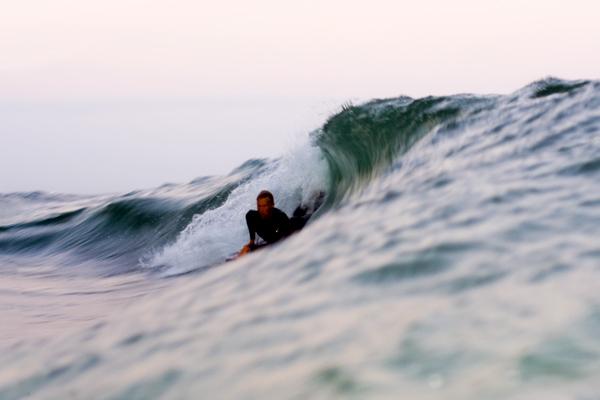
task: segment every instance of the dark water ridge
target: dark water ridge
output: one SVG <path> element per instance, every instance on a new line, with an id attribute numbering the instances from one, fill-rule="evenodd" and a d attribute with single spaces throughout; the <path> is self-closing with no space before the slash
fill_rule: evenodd
<path id="1" fill-rule="evenodd" d="M 119 196 L 108 196 L 84 198 L 85 203 L 82 207 L 77 203 L 80 198 L 75 196 L 37 192 L 20 194 L 16 193 L 4 195 L 4 199 L 22 203 L 34 200 L 43 209 L 44 202 L 51 201 L 55 207 L 34 213 L 33 219 L 29 213 L 30 209 L 26 203 L 22 217 L 23 221 L 0 225 L 0 254 L 17 254 L 44 256 L 67 253 L 76 260 L 88 260 L 111 261 L 116 265 L 109 273 L 126 272 L 135 268 L 139 258 L 150 250 L 173 240 L 190 222 L 193 216 L 223 205 L 231 191 L 260 171 L 265 162 L 261 160 L 252 160 L 239 167 L 228 176 L 217 179 L 211 177 L 199 178 L 185 185 L 168 185 L 152 190 L 138 191 Z"/>
<path id="2" fill-rule="evenodd" d="M 600 122 L 600 82 L 545 79 L 507 95 L 462 95 L 416 99 L 404 97 L 346 106 L 310 136 L 310 142 L 275 160 L 249 161 L 227 176 L 200 178 L 186 185 L 170 185 L 125 195 L 61 198 L 60 194 L 4 195 L 0 200 L 16 211 L 0 215 L 1 308 L 12 333 L 37 325 L 30 335 L 0 336 L 0 399 L 109 398 L 328 399 L 332 398 L 415 399 L 595 399 L 600 391 Z M 242 217 L 262 188 L 273 190 L 279 207 L 288 213 L 318 190 L 327 192 L 327 204 L 305 229 L 282 243 L 230 263 L 218 264 L 248 238 Z M 33 270 L 64 271 L 66 265 L 101 270 L 100 276 L 19 274 Z M 153 274 L 122 273 L 142 270 Z"/>

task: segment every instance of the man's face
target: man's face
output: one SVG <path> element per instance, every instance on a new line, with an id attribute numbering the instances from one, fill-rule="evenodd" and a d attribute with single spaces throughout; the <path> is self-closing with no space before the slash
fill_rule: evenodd
<path id="1" fill-rule="evenodd" d="M 261 198 L 257 200 L 257 209 L 261 218 L 269 218 L 274 207 L 274 205 L 272 201 L 268 198 Z"/>

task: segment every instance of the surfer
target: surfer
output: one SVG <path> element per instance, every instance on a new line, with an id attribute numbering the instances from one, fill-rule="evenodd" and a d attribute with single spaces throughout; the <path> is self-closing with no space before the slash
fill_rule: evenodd
<path id="1" fill-rule="evenodd" d="M 262 190 L 257 197 L 257 210 L 251 210 L 246 213 L 246 221 L 250 237 L 250 241 L 245 245 L 239 253 L 240 256 L 257 249 L 276 242 L 288 236 L 291 232 L 291 225 L 288 216 L 282 211 L 275 207 L 273 194 L 270 191 Z M 256 244 L 256 235 L 260 236 L 262 243 Z"/>

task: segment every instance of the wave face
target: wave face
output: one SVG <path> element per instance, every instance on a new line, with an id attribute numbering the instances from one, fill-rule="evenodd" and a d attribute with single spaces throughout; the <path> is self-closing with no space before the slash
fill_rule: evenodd
<path id="1" fill-rule="evenodd" d="M 72 196 L 38 193 L 0 195 L 0 294 L 9 326 L 46 325 L 42 332 L 7 333 L 0 344 L 0 398 L 195 398 L 208 395 L 212 398 L 439 398 L 458 399 L 593 398 L 600 387 L 600 82 L 548 79 L 533 83 L 512 94 L 488 96 L 462 95 L 416 99 L 401 97 L 345 106 L 302 144 L 276 160 L 250 160 L 226 176 L 200 178 L 184 185 L 169 185 L 122 195 Z M 277 206 L 288 213 L 322 190 L 326 193 L 325 203 L 304 230 L 279 244 L 226 264 L 222 263 L 248 239 L 243 216 L 263 188 L 273 191 Z"/>
<path id="2" fill-rule="evenodd" d="M 102 275 L 114 275 L 144 269 L 167 269 L 167 274 L 179 274 L 221 263 L 245 241 L 244 213 L 254 204 L 255 195 L 264 187 L 270 187 L 279 200 L 277 205 L 289 214 L 313 192 L 325 189 L 326 167 L 316 148 L 299 147 L 282 160 L 249 160 L 225 177 L 202 177 L 183 185 L 166 184 L 156 189 L 132 192 L 124 195 L 83 197 L 70 195 L 55 195 L 38 192 L 5 194 L 0 199 L 6 214 L 0 216 L 0 254 L 61 259 L 55 273 L 64 274 L 63 264 L 80 265 L 93 260 L 103 265 L 94 271 Z"/>

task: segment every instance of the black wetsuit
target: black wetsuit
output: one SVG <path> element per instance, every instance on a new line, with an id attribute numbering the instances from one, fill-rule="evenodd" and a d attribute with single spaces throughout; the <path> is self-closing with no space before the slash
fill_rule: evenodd
<path id="1" fill-rule="evenodd" d="M 266 219 L 261 218 L 257 210 L 250 210 L 246 215 L 246 220 L 251 240 L 254 242 L 257 233 L 267 244 L 272 244 L 289 235 L 291 232 L 290 220 L 284 212 L 276 208 L 273 207 L 270 218 Z M 250 245 L 251 250 L 264 246 L 265 245 Z"/>

